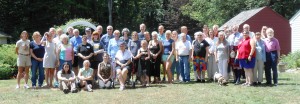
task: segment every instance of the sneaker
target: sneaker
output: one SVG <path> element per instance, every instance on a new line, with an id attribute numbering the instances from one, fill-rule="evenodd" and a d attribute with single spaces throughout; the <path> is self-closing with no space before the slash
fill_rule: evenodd
<path id="1" fill-rule="evenodd" d="M 91 89 L 91 85 L 87 85 L 87 91 L 89 92 L 93 92 L 92 87 Z"/>
<path id="2" fill-rule="evenodd" d="M 77 93 L 79 91 L 76 89 L 71 91 L 73 93 Z"/>
<path id="3" fill-rule="evenodd" d="M 30 88 L 26 83 L 24 86 L 25 89 L 29 89 Z"/>
<path id="4" fill-rule="evenodd" d="M 36 89 L 36 86 L 32 86 L 32 89 Z"/>
<path id="5" fill-rule="evenodd" d="M 18 85 L 17 84 L 16 89 L 19 89 L 21 87 Z"/>
<path id="6" fill-rule="evenodd" d="M 68 89 L 63 89 L 64 94 L 67 94 L 68 93 Z"/>
<path id="7" fill-rule="evenodd" d="M 58 88 L 59 84 L 60 83 L 56 82 L 54 84 L 54 88 Z"/>
<path id="8" fill-rule="evenodd" d="M 122 91 L 126 88 L 124 86 L 120 86 L 119 90 Z"/>

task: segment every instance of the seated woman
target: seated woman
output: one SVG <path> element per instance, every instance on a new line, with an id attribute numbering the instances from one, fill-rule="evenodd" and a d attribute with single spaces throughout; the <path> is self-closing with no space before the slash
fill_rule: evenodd
<path id="1" fill-rule="evenodd" d="M 107 89 L 111 88 L 111 82 L 112 82 L 111 78 L 113 73 L 111 63 L 110 65 L 109 59 L 109 55 L 106 53 L 104 53 L 103 56 L 103 60 L 98 66 L 98 70 L 97 74 L 99 78 L 98 82 L 99 84 L 99 88 L 102 89 L 109 88 Z"/>
<path id="2" fill-rule="evenodd" d="M 146 40 L 142 40 L 141 42 L 141 46 L 143 46 L 138 50 L 137 57 L 138 58 L 139 58 L 138 74 L 139 74 L 138 76 L 140 77 L 140 81 L 141 81 L 143 87 L 148 86 L 149 86 L 149 69 L 150 65 L 149 67 L 150 63 L 150 51 L 148 49 L 148 45 Z"/>
<path id="3" fill-rule="evenodd" d="M 125 86 L 125 79 L 126 81 L 128 71 L 129 65 L 131 62 L 132 55 L 130 51 L 128 50 L 126 50 L 125 42 L 121 42 L 119 45 L 119 49 L 115 56 L 116 60 L 117 68 L 116 66 L 117 76 L 118 80 L 119 78 L 120 85 L 120 89 L 121 91 L 124 90 Z"/>
<path id="4" fill-rule="evenodd" d="M 60 89 L 63 90 L 64 93 L 66 94 L 71 91 L 72 93 L 76 93 L 77 92 L 75 84 L 75 76 L 74 72 L 70 70 L 70 64 L 69 66 L 68 62 L 64 62 L 62 65 L 62 70 L 60 70 L 57 74 L 57 76 L 60 82 Z"/>
<path id="5" fill-rule="evenodd" d="M 93 70 L 94 69 L 90 68 L 90 62 L 87 60 L 86 59 L 83 63 L 83 68 L 80 69 L 78 74 L 78 78 L 80 81 L 79 85 L 77 85 L 81 88 L 86 87 L 83 89 L 89 92 L 92 92 L 93 91 L 92 88 L 93 72 Z"/>

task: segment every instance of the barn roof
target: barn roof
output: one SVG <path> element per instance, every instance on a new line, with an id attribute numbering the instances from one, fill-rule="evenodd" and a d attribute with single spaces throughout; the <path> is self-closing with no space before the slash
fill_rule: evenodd
<path id="1" fill-rule="evenodd" d="M 244 11 L 240 13 L 234 17 L 232 18 L 220 27 L 220 30 L 223 30 L 223 28 L 226 24 L 228 26 L 239 25 L 243 23 L 252 17 L 266 7 L 262 7 L 260 8 L 253 9 L 245 11 Z"/>
<path id="2" fill-rule="evenodd" d="M 12 36 L 9 36 L 5 33 L 0 31 L 0 38 L 4 38 L 2 37 L 6 38 L 10 38 Z"/>
<path id="3" fill-rule="evenodd" d="M 298 18 L 300 15 L 300 10 L 289 20 L 290 22 L 291 25 L 297 17 Z"/>

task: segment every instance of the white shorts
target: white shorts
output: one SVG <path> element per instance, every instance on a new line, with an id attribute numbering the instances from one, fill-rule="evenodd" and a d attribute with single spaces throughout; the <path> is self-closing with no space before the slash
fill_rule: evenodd
<path id="1" fill-rule="evenodd" d="M 31 66 L 32 65 L 31 62 L 31 57 L 29 54 L 28 56 L 19 54 L 17 60 L 17 66 L 22 67 Z"/>

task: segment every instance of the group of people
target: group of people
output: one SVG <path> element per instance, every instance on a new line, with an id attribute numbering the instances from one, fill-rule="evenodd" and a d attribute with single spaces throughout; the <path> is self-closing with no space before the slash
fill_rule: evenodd
<path id="1" fill-rule="evenodd" d="M 210 30 L 207 25 L 202 26 L 204 30 L 194 33 L 194 40 L 189 36 L 187 26 L 182 26 L 179 34 L 177 31 L 165 30 L 163 25 L 158 26 L 158 31 L 148 32 L 145 24 L 140 24 L 140 32 L 130 32 L 128 28 L 124 28 L 122 31 L 114 30 L 111 25 L 106 28 L 107 33 L 103 35 L 103 29 L 100 24 L 94 31 L 90 28 L 85 28 L 85 35 L 81 36 L 79 30 L 69 26 L 65 35 L 62 29 L 49 28 L 49 32 L 45 32 L 43 36 L 38 32 L 34 32 L 32 36 L 32 41 L 28 40 L 29 35 L 25 30 L 20 34 L 20 39 L 16 44 L 16 53 L 18 56 L 17 63 L 18 67 L 17 84 L 16 89 L 20 88 L 20 80 L 23 76 L 25 80 L 24 88 L 30 88 L 28 84 L 29 74 L 29 69 L 31 69 L 31 74 L 32 88 L 42 87 L 45 79 L 47 87 L 58 87 L 65 92 L 78 92 L 77 88 L 83 88 L 87 91 L 92 91 L 96 84 L 100 88 L 111 88 L 117 80 L 120 85 L 120 90 L 124 90 L 126 84 L 130 84 L 131 79 L 135 82 L 140 82 L 142 86 L 146 87 L 153 83 L 173 83 L 174 81 L 185 82 L 191 81 L 190 74 L 190 62 L 193 64 L 194 78 L 196 82 L 205 82 L 205 76 L 207 71 L 208 81 L 212 81 L 214 75 L 217 71 L 228 81 L 231 73 L 234 73 L 234 84 L 241 84 L 240 78 L 245 72 L 246 83 L 242 84 L 244 87 L 263 83 L 263 70 L 265 70 L 266 84 L 271 85 L 272 81 L 271 68 L 273 72 L 273 82 L 275 86 L 278 84 L 278 77 L 276 68 L 280 54 L 280 48 L 278 40 L 274 36 L 274 29 L 263 26 L 261 32 L 251 32 L 249 24 L 244 24 L 242 33 L 238 31 L 239 25 L 231 26 L 225 26 L 223 31 L 218 30 L 218 25 L 214 25 Z M 175 71 L 177 75 L 175 79 L 174 76 Z M 163 78 L 161 78 L 161 69 L 162 73 Z M 135 74 L 135 80 L 132 79 Z M 151 77 L 154 77 L 152 81 Z"/>

